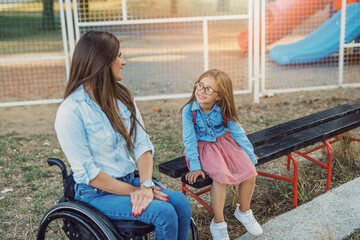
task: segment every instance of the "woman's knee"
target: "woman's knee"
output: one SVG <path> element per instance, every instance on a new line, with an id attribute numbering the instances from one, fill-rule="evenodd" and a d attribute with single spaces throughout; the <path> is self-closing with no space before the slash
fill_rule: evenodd
<path id="1" fill-rule="evenodd" d="M 148 207 L 152 214 L 153 215 L 157 218 L 158 221 L 167 221 L 175 218 L 176 220 L 177 218 L 177 214 L 173 206 L 169 203 L 163 201 L 157 200 L 153 200 Z"/>
<path id="2" fill-rule="evenodd" d="M 143 217 L 147 217 L 151 219 L 151 223 L 155 226 L 156 238 L 161 240 L 174 239 L 173 236 L 178 236 L 178 219 L 177 214 L 173 206 L 169 203 L 163 201 L 157 200 L 153 200 L 145 211 Z"/>
<path id="3" fill-rule="evenodd" d="M 185 195 L 183 193 L 169 190 L 168 191 L 167 189 L 166 194 L 168 194 L 170 203 L 171 203 L 179 214 L 183 214 L 189 216 L 190 218 L 191 214 L 191 206 L 189 201 Z"/>

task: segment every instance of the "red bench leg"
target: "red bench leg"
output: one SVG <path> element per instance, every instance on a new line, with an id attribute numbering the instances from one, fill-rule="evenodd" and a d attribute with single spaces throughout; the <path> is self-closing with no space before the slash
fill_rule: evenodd
<path id="1" fill-rule="evenodd" d="M 195 193 L 193 192 L 188 188 L 187 188 L 186 184 L 182 182 L 182 193 L 186 195 L 186 193 L 187 193 L 202 205 L 212 213 L 214 213 L 212 207 L 201 199 L 199 196 L 210 191 L 211 189 L 212 188 L 208 188 L 201 191 Z"/>
<path id="2" fill-rule="evenodd" d="M 288 154 L 287 157 L 287 170 L 289 170 L 290 162 L 291 159 L 294 165 L 294 171 L 293 178 L 290 178 L 278 175 L 258 171 L 258 174 L 262 176 L 273 178 L 293 183 L 293 208 L 296 208 L 297 206 L 297 199 L 298 181 L 298 166 L 297 162 L 295 158 L 292 154 Z"/>
<path id="3" fill-rule="evenodd" d="M 336 137 L 331 138 L 332 140 L 329 139 L 322 141 L 323 145 L 314 148 L 307 151 L 303 153 L 299 151 L 295 151 L 297 154 L 305 158 L 326 169 L 327 169 L 327 179 L 326 190 L 330 190 L 331 180 L 332 165 L 333 153 L 331 145 L 332 144 L 336 142 L 341 141 L 340 140 L 339 136 L 334 136 Z M 325 148 L 326 146 L 328 153 L 328 162 L 329 163 L 325 164 L 309 156 L 308 154 L 320 149 Z M 356 138 L 351 138 L 352 141 L 355 141 L 360 142 L 360 139 Z"/>
<path id="4" fill-rule="evenodd" d="M 303 153 L 299 151 L 295 151 L 295 153 L 305 158 L 326 169 L 327 169 L 327 179 L 326 190 L 330 190 L 331 181 L 332 161 L 333 156 L 331 144 L 340 140 L 337 137 L 336 139 L 329 142 L 326 140 L 322 141 L 323 145 L 317 147 L 307 151 Z M 328 162 L 329 163 L 325 164 L 309 156 L 308 154 L 324 147 L 326 147 L 328 152 Z"/>

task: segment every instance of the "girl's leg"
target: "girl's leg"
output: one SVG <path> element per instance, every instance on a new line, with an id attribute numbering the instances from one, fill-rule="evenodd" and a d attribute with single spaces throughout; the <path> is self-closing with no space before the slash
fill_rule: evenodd
<path id="1" fill-rule="evenodd" d="M 241 183 L 239 187 L 240 200 L 240 204 L 239 208 L 237 207 L 234 213 L 235 217 L 244 225 L 248 232 L 256 236 L 262 235 L 263 231 L 260 225 L 256 220 L 251 209 L 250 208 L 250 202 L 254 191 L 255 183 L 256 176 L 253 177 Z"/>
<path id="2" fill-rule="evenodd" d="M 240 204 L 240 210 L 241 212 L 245 212 L 250 209 L 250 205 L 251 199 L 252 198 L 255 186 L 255 184 L 256 176 L 253 177 L 243 182 L 239 185 Z"/>
<path id="3" fill-rule="evenodd" d="M 212 205 L 214 213 L 214 217 L 210 225 L 210 231 L 214 240 L 229 240 L 229 238 L 227 230 L 227 225 L 225 221 L 224 220 L 223 212 L 225 200 L 226 190 L 226 184 L 224 184 L 213 181 L 211 188 L 211 193 L 210 191 Z"/>
<path id="4" fill-rule="evenodd" d="M 213 181 L 211 188 L 211 194 L 210 192 L 211 197 L 211 201 L 214 212 L 214 222 L 217 223 L 224 222 L 224 217 L 223 212 L 226 194 L 226 184 L 224 184 Z"/>

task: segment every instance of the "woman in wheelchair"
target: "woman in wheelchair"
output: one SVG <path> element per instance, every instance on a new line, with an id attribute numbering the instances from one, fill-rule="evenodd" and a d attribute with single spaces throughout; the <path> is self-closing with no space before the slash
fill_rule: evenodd
<path id="1" fill-rule="evenodd" d="M 143 121 L 134 101 L 132 93 L 120 82 L 123 78 L 122 72 L 126 62 L 121 54 L 119 40 L 112 34 L 107 32 L 91 31 L 83 35 L 76 45 L 71 64 L 69 81 L 65 89 L 64 100 L 57 111 L 55 123 L 55 130 L 62 149 L 72 169 L 75 182 L 75 199 L 86 203 L 96 208 L 111 220 L 136 220 L 155 225 L 156 240 L 187 239 L 191 218 L 191 207 L 187 199 L 182 193 L 156 187 L 152 180 L 153 160 L 152 156 L 154 148 L 145 129 Z M 135 162 L 131 156 L 131 150 L 138 165 L 139 178 L 134 177 Z"/>

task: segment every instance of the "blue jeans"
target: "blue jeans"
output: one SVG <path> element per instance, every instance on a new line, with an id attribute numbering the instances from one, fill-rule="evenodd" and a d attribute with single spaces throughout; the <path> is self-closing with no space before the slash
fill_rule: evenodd
<path id="1" fill-rule="evenodd" d="M 168 190 L 163 188 L 162 192 L 163 192 L 169 196 L 169 203 L 164 201 L 153 200 L 145 210 L 136 219 L 132 214 L 132 209 L 130 196 L 122 196 L 108 193 L 87 184 L 75 184 L 75 191 L 76 189 L 75 199 L 81 201 L 88 203 L 96 208 L 111 220 L 135 220 L 154 225 L 157 240 L 169 240 L 173 239 L 184 240 L 188 240 L 189 229 L 191 217 L 191 207 L 189 202 L 185 195 L 179 192 Z M 123 177 L 117 179 L 137 187 L 140 185 L 139 178 L 135 178 L 133 174 L 129 174 Z"/>

